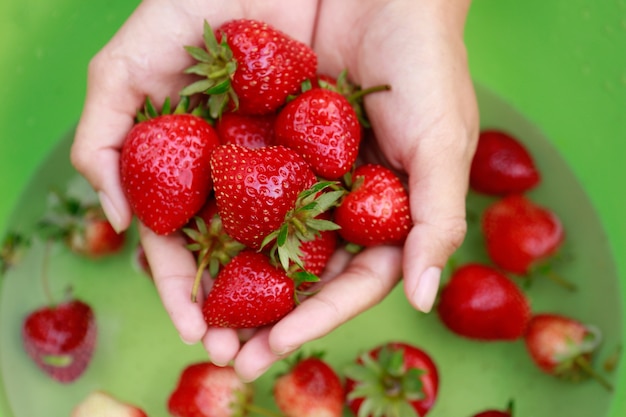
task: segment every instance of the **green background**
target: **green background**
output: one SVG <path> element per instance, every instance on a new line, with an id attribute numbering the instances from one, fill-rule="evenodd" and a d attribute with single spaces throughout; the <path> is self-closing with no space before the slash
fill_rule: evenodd
<path id="1" fill-rule="evenodd" d="M 626 260 L 622 255 L 622 248 L 626 247 L 626 222 L 623 215 L 626 208 L 622 182 L 626 175 L 626 165 L 623 161 L 626 149 L 626 1 L 569 0 L 541 1 L 474 0 L 467 24 L 467 40 L 472 74 L 475 80 L 508 102 L 543 132 L 559 151 L 588 195 L 605 229 L 622 283 L 619 291 L 624 292 Z M 0 3 L 0 98 L 0 188 L 3 192 L 0 202 L 0 229 L 5 230 L 10 215 L 22 191 L 37 168 L 58 142 L 72 128 L 79 117 L 84 97 L 87 65 L 90 59 L 116 31 L 138 2 L 123 0 L 26 0 L 20 1 L 10 0 Z M 626 374 L 621 373 L 610 417 L 621 417 L 626 414 Z M 0 415 L 7 414 L 0 397 Z"/>

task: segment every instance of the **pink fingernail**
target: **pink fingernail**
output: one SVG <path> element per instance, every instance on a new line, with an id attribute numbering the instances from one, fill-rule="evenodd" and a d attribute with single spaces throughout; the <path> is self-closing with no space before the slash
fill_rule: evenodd
<path id="1" fill-rule="evenodd" d="M 426 313 L 431 310 L 435 301 L 439 287 L 439 285 L 441 274 L 441 269 L 437 267 L 428 267 L 422 274 L 414 293 L 414 301 L 416 306 L 422 311 Z"/>
<path id="2" fill-rule="evenodd" d="M 181 335 L 180 334 L 180 338 L 183 343 L 187 345 L 192 345 L 196 344 L 196 342 L 192 342 L 187 340 Z"/>
<path id="3" fill-rule="evenodd" d="M 108 196 L 108 195 L 101 191 L 97 194 L 102 208 L 109 222 L 115 231 L 118 233 L 123 232 L 123 228 L 121 224 L 121 218 L 117 210 Z"/>

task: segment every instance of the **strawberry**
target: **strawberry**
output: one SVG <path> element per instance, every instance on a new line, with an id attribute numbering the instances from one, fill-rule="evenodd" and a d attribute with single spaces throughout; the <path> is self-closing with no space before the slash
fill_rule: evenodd
<path id="1" fill-rule="evenodd" d="M 341 417 L 344 404 L 344 392 L 341 380 L 333 368 L 326 362 L 319 357 L 312 356 L 305 358 L 297 358 L 295 364 L 291 364 L 290 369 L 285 373 L 278 377 L 273 386 L 273 393 L 276 404 L 285 417 L 315 417 L 319 416 L 332 417 Z"/>
<path id="2" fill-rule="evenodd" d="M 436 365 L 428 353 L 414 345 L 402 342 L 391 342 L 372 349 L 358 358 L 356 364 L 346 369 L 347 378 L 346 382 L 347 404 L 355 416 L 362 417 L 372 416 L 401 417 L 418 415 L 424 417 L 434 405 L 437 397 L 439 382 L 438 371 Z"/>
<path id="3" fill-rule="evenodd" d="M 236 240 L 253 249 L 260 249 L 266 236 L 278 229 L 285 220 L 286 214 L 293 209 L 299 194 L 313 185 L 317 179 L 304 159 L 294 151 L 282 146 L 274 146 L 255 149 L 250 149 L 234 144 L 218 146 L 212 154 L 210 163 L 217 205 L 224 230 Z"/>
<path id="4" fill-rule="evenodd" d="M 202 79 L 185 88 L 181 94 L 188 95 L 199 93 L 209 94 L 209 107 L 211 116 L 217 119 L 225 108 L 233 108 L 244 114 L 270 114 L 286 103 L 288 97 L 299 92 L 302 82 L 315 76 L 317 68 L 317 57 L 314 51 L 307 45 L 263 22 L 249 19 L 238 19 L 225 22 L 214 32 L 206 21 L 204 25 L 204 48 L 189 46 L 185 48 L 198 63 L 187 69 L 188 73 L 200 75 Z"/>
<path id="5" fill-rule="evenodd" d="M 147 417 L 147 414 L 137 406 L 121 401 L 107 392 L 98 390 L 92 392 L 83 400 L 73 408 L 70 417 Z"/>
<path id="6" fill-rule="evenodd" d="M 318 75 L 314 78 L 309 80 L 311 88 L 323 88 L 338 92 L 346 98 L 353 108 L 361 126 L 367 128 L 371 128 L 364 106 L 364 97 L 369 94 L 374 92 L 391 90 L 391 86 L 387 85 L 378 85 L 364 89 L 349 80 L 347 70 L 343 70 L 336 78 L 324 73 Z"/>
<path id="7" fill-rule="evenodd" d="M 494 341 L 495 340 L 513 340 L 521 338 L 525 331 L 531 316 L 530 304 L 526 296 L 514 282 L 497 270 L 489 266 L 476 263 L 468 263 L 456 269 L 441 291 L 437 309 L 440 318 L 446 327 L 458 335 L 473 339 Z"/>
<path id="8" fill-rule="evenodd" d="M 76 299 L 72 299 L 56 305 L 43 307 L 28 314 L 23 323 L 22 332 L 23 345 L 28 355 L 32 358 L 36 365 L 52 378 L 62 383 L 70 383 L 77 379 L 83 374 L 91 360 L 97 339 L 97 328 L 94 314 L 91 307 L 85 302 Z"/>
<path id="9" fill-rule="evenodd" d="M 166 235 L 182 228 L 203 205 L 212 189 L 209 163 L 212 150 L 220 143 L 218 137 L 212 126 L 204 119 L 194 114 L 185 113 L 187 100 L 182 100 L 174 112 L 169 114 L 169 103 L 164 104 L 163 114 L 157 115 L 148 100 L 147 107 L 148 118 L 142 117 L 139 122 L 132 127 L 125 138 L 120 155 L 120 171 L 122 188 L 135 215 L 148 227 L 158 234 Z"/>
<path id="10" fill-rule="evenodd" d="M 591 361 L 601 342 L 602 336 L 600 331 L 595 327 L 586 324 L 576 319 L 561 314 L 547 313 L 538 313 L 533 316 L 529 323 L 524 338 L 526 348 L 532 360 L 541 371 L 559 378 L 572 381 L 578 381 L 592 376 L 607 389 L 611 390 L 613 386 L 591 367 Z"/>
<path id="11" fill-rule="evenodd" d="M 499 199 L 486 208 L 483 214 L 482 227 L 488 253 L 492 261 L 501 268 L 515 274 L 526 275 L 557 252 L 564 240 L 564 231 L 561 221 L 554 212 L 545 207 L 539 205 L 526 196 L 518 194 L 514 194 Z"/>
<path id="12" fill-rule="evenodd" d="M 225 265 L 238 253 L 246 247 L 244 245 L 236 241 L 223 230 L 222 223 L 218 211 L 216 200 L 210 197 L 206 204 L 183 231 L 189 243 L 187 247 L 195 253 L 197 258 L 198 268 L 191 296 L 192 301 L 195 302 L 198 289 L 201 282 L 202 273 L 208 268 L 209 272 L 212 277 L 216 277 L 221 267 Z"/>
<path id="13" fill-rule="evenodd" d="M 335 251 L 337 246 L 338 236 L 337 231 L 333 230 L 325 230 L 317 234 L 313 239 L 301 242 L 300 247 L 301 254 L 299 256 L 302 262 L 303 269 L 312 274 L 318 276 L 323 272 L 329 259 Z"/>
<path id="14" fill-rule="evenodd" d="M 209 362 L 199 362 L 186 366 L 181 373 L 176 386 L 168 398 L 167 406 L 170 414 L 174 417 L 233 417 L 246 415 L 246 409 L 251 402 L 253 393 L 252 386 L 241 381 L 238 377 L 232 366 L 219 367 Z"/>
<path id="15" fill-rule="evenodd" d="M 340 226 L 339 233 L 345 240 L 354 244 L 364 246 L 371 246 L 383 244 L 401 245 L 408 234 L 411 224 L 410 212 L 408 195 L 399 178 L 390 170 L 382 165 L 372 164 L 358 166 L 352 175 L 353 182 L 350 190 L 335 211 L 334 222 Z"/>
<path id="16" fill-rule="evenodd" d="M 351 169 L 356 160 L 361 140 L 361 127 L 356 114 L 349 101 L 343 96 L 337 92 L 322 88 L 315 88 L 304 92 L 288 103 L 279 113 L 276 120 L 275 129 L 276 140 L 278 144 L 286 146 L 298 151 L 311 166 L 316 175 L 329 180 L 339 179 Z"/>
<path id="17" fill-rule="evenodd" d="M 82 225 L 79 225 L 68 234 L 66 242 L 70 249 L 74 252 L 81 255 L 92 258 L 98 258 L 119 252 L 123 246 L 125 241 L 125 234 L 116 232 L 107 219 L 102 210 L 98 207 L 86 211 L 82 220 Z"/>
<path id="18" fill-rule="evenodd" d="M 218 135 L 222 144 L 236 144 L 250 148 L 257 148 L 267 146 L 275 145 L 274 125 L 276 117 L 276 113 L 260 116 L 247 115 L 236 112 L 226 112 L 216 121 L 215 126 Z"/>
<path id="19" fill-rule="evenodd" d="M 274 323 L 291 311 L 295 306 L 295 281 L 288 277 L 285 271 L 272 265 L 269 258 L 266 254 L 249 250 L 244 250 L 234 257 L 218 274 L 214 284 L 203 305 L 203 312 L 205 320 L 209 326 L 218 327 L 243 328 L 252 328 Z"/>
<path id="20" fill-rule="evenodd" d="M 520 141 L 509 134 L 496 130 L 485 130 L 480 133 L 475 153 L 472 161 L 470 173 L 470 187 L 476 191 L 491 195 L 501 195 L 525 192 L 537 186 L 541 178 L 530 153 Z"/>
<path id="21" fill-rule="evenodd" d="M 117 233 L 107 219 L 100 205 L 57 192 L 53 192 L 50 197 L 51 203 L 49 210 L 44 217 L 38 224 L 38 234 L 46 240 L 60 240 L 73 252 L 79 255 L 94 259 L 105 257 L 120 252 L 126 240 L 125 232 Z"/>

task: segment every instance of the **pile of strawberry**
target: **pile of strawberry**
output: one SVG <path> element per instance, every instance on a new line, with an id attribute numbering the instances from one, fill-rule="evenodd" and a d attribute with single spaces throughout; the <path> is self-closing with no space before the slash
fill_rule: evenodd
<path id="1" fill-rule="evenodd" d="M 252 328 L 274 323 L 295 307 L 301 294 L 308 295 L 332 255 L 341 246 L 352 250 L 380 244 L 402 244 L 411 226 L 407 193 L 397 174 L 382 165 L 361 162 L 361 139 L 369 127 L 362 103 L 363 95 L 386 90 L 389 86 L 376 86 L 363 90 L 348 83 L 346 73 L 336 79 L 317 73 L 316 55 L 309 47 L 256 20 L 233 20 L 214 30 L 205 24 L 204 47 L 186 47 L 197 63 L 186 71 L 201 78 L 181 92 L 181 100 L 174 109 L 166 99 L 158 113 L 149 99 L 123 144 L 120 162 L 121 183 L 135 215 L 157 235 L 183 234 L 198 263 L 198 271 L 191 297 L 195 301 L 205 270 L 215 280 L 203 303 L 204 317 L 210 327 Z M 550 263 L 562 249 L 566 231 L 555 212 L 535 202 L 528 192 L 540 184 L 542 178 L 531 154 L 516 138 L 500 130 L 481 131 L 470 174 L 472 191 L 494 198 L 482 214 L 480 226 L 489 262 L 472 261 L 455 267 L 442 288 L 435 308 L 444 326 L 459 336 L 482 342 L 523 341 L 533 362 L 544 372 L 570 381 L 593 377 L 610 390 L 612 385 L 593 369 L 592 359 L 602 339 L 598 328 L 554 311 L 535 311 L 523 285 L 536 275 L 546 275 L 573 292 L 576 287 L 553 272 Z M 347 406 L 355 416 L 425 416 L 435 404 L 439 383 L 438 370 L 429 354 L 416 346 L 397 341 L 378 346 L 360 355 L 341 375 L 319 357 L 295 357 L 286 373 L 275 380 L 273 394 L 278 409 L 287 417 L 341 416 Z M 24 349 L 37 366 L 57 382 L 72 383 L 86 371 L 97 341 L 97 318 L 89 303 L 71 296 L 30 312 L 21 326 Z M 232 366 L 219 367 L 204 361 L 185 367 L 166 404 L 172 416 L 231 416 L 267 413 L 253 404 L 253 386 L 238 379 Z M 45 242 L 60 240 L 74 253 L 94 259 L 120 252 L 126 236 L 115 233 L 99 208 L 56 193 L 54 210 L 38 226 Z M 97 390 L 75 407 L 72 417 L 107 415 L 146 416 L 140 408 Z M 9 235 L 2 248 L 2 270 L 16 263 L 23 236 Z M 512 416 L 512 402 L 506 410 L 485 410 L 474 417 Z"/>
<path id="2" fill-rule="evenodd" d="M 168 411 L 175 417 L 209 416 L 214 417 L 231 417 L 244 415 L 248 412 L 273 417 L 342 417 L 346 408 L 355 416 L 398 417 L 425 416 L 435 404 L 439 388 L 439 378 L 437 366 L 427 352 L 414 345 L 397 341 L 379 344 L 363 353 L 344 369 L 339 371 L 323 358 L 323 354 L 297 355 L 287 362 L 287 369 L 274 379 L 271 394 L 281 415 L 257 406 L 253 402 L 255 387 L 240 380 L 231 366 L 220 367 L 208 362 L 195 363 L 188 366 L 181 372 L 178 382 L 168 398 Z"/>
<path id="3" fill-rule="evenodd" d="M 186 71 L 202 77 L 181 92 L 181 101 L 173 111 L 167 101 L 158 113 L 148 99 L 144 111 L 124 141 L 120 161 L 122 187 L 134 213 L 144 225 L 162 236 L 183 231 L 198 261 L 198 272 L 192 296 L 195 302 L 203 271 L 208 270 L 216 280 L 203 305 L 204 316 L 210 326 L 240 328 L 256 327 L 276 322 L 296 306 L 296 293 L 309 288 L 323 271 L 330 256 L 345 242 L 356 248 L 381 244 L 402 244 L 411 225 L 407 193 L 399 177 L 383 165 L 360 163 L 359 152 L 367 120 L 361 105 L 363 94 L 386 90 L 389 86 L 377 86 L 364 90 L 350 85 L 345 74 L 335 79 L 317 73 L 317 57 L 311 48 L 262 22 L 242 19 L 226 22 L 214 30 L 206 23 L 204 30 L 205 47 L 186 47 L 197 63 Z M 192 109 L 187 108 L 189 101 L 200 103 Z"/>
<path id="4" fill-rule="evenodd" d="M 550 375 L 573 381 L 593 377 L 610 391 L 612 385 L 591 366 L 591 359 L 599 346 L 602 338 L 598 329 L 579 320 L 553 311 L 542 312 L 534 311 L 529 296 L 515 278 L 528 285 L 535 276 L 548 276 L 570 291 L 576 291 L 576 286 L 553 272 L 552 263 L 561 250 L 565 238 L 564 227 L 556 213 L 534 201 L 528 192 L 540 184 L 541 175 L 529 150 L 516 138 L 510 134 L 499 130 L 484 130 L 480 135 L 470 174 L 471 190 L 493 198 L 482 214 L 480 228 L 490 263 L 474 261 L 455 267 L 449 279 L 443 286 L 437 302 L 437 313 L 443 324 L 457 335 L 479 341 L 514 341 L 523 339 L 529 355 L 538 368 Z"/>

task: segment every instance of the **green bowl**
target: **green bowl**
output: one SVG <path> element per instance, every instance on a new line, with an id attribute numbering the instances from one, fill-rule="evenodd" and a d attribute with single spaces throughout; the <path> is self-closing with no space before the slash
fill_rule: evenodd
<path id="1" fill-rule="evenodd" d="M 482 126 L 506 128 L 527 142 L 545 176 L 543 184 L 531 194 L 560 214 L 568 231 L 567 251 L 574 259 L 560 270 L 581 288 L 571 297 L 549 282 L 537 282 L 529 291 L 535 310 L 554 309 L 582 317 L 600 326 L 606 337 L 598 360 L 606 360 L 625 340 L 622 300 L 625 286 L 626 261 L 618 253 L 626 244 L 625 199 L 615 191 L 619 178 L 626 178 L 626 165 L 622 163 L 626 136 L 626 53 L 626 1 L 530 1 L 476 0 L 470 12 L 466 34 L 472 74 L 477 86 Z M 166 417 L 164 402 L 183 364 L 205 358 L 201 348 L 180 343 L 150 282 L 132 267 L 132 244 L 127 245 L 124 256 L 97 264 L 81 260 L 56 247 L 51 275 L 64 277 L 55 286 L 56 291 L 71 283 L 79 295 L 93 302 L 99 320 L 101 340 L 92 365 L 77 383 L 67 386 L 51 383 L 25 356 L 18 336 L 23 314 L 42 303 L 45 297 L 37 285 L 43 248 L 36 244 L 27 252 L 25 260 L 0 281 L 0 415 L 8 417 L 37 417 L 50 415 L 51 405 L 63 416 L 92 389 L 105 389 L 144 407 L 151 417 Z M 127 18 L 137 3 L 120 0 L 82 2 L 75 0 L 16 0 L 0 3 L 0 56 L 1 96 L 0 185 L 5 194 L 0 202 L 0 231 L 29 226 L 44 211 L 48 186 L 75 181 L 68 159 L 68 149 L 84 98 L 87 62 Z M 484 344 L 463 340 L 447 332 L 433 315 L 418 314 L 406 302 L 398 288 L 383 303 L 310 346 L 329 350 L 329 359 L 340 368 L 361 351 L 385 340 L 401 339 L 417 343 L 430 352 L 439 366 L 443 383 L 432 417 L 468 416 L 482 408 L 503 406 L 512 396 L 517 401 L 518 417 L 565 415 L 572 417 L 623 417 L 626 413 L 626 374 L 620 365 L 609 377 L 617 388 L 611 394 L 592 382 L 574 385 L 555 380 L 534 369 L 519 343 Z M 479 236 L 472 226 L 456 259 L 481 257 Z M 275 369 L 259 380 L 259 402 L 272 406 L 267 394 Z M 471 194 L 467 199 L 471 209 L 480 210 L 490 199 Z M 471 377 L 477 380 L 477 392 L 465 389 Z"/>

